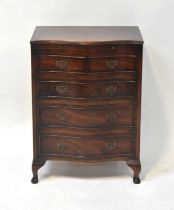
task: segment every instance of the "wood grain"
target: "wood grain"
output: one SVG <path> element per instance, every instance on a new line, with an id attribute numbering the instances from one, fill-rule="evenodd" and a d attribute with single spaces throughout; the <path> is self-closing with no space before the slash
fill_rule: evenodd
<path id="1" fill-rule="evenodd" d="M 47 107 L 45 108 L 40 108 L 39 111 L 40 121 L 39 119 L 40 125 L 41 126 L 58 126 L 79 127 L 88 127 L 86 128 L 95 127 L 101 127 L 101 129 L 106 129 L 103 127 L 112 126 L 127 126 L 134 125 L 134 114 L 133 109 L 126 109 L 109 108 L 111 109 L 105 108 L 86 109 L 84 108 L 75 108 L 51 107 Z"/>
<path id="2" fill-rule="evenodd" d="M 52 97 L 73 98 L 113 98 L 113 99 L 117 97 L 136 97 L 136 82 L 93 82 L 88 83 L 72 82 L 62 82 L 56 81 L 52 82 L 40 81 L 38 85 L 38 97 Z"/>
<path id="3" fill-rule="evenodd" d="M 54 55 L 41 55 L 43 56 L 38 56 L 37 63 L 38 61 L 37 66 L 40 71 L 57 71 L 74 73 L 91 72 L 101 72 L 112 71 L 110 72 L 117 71 L 135 71 L 135 61 L 136 57 L 134 55 L 124 56 L 126 55 L 108 56 L 87 57 L 73 56 L 60 56 Z M 108 63 L 114 61 L 115 61 L 115 66 L 109 66 Z M 59 62 L 64 62 L 64 66 L 59 65 L 58 66 Z"/>
<path id="4" fill-rule="evenodd" d="M 66 156 L 66 155 L 73 156 L 84 156 L 89 157 L 105 155 L 113 155 L 117 156 L 124 155 L 126 156 L 130 154 L 130 156 L 133 152 L 132 142 L 127 138 L 124 139 L 114 138 L 110 140 L 97 139 L 97 138 L 93 140 L 93 139 L 90 140 L 82 139 L 66 137 L 63 138 L 59 136 L 40 136 L 40 154 L 43 155 L 50 155 L 59 156 L 57 155 Z"/>

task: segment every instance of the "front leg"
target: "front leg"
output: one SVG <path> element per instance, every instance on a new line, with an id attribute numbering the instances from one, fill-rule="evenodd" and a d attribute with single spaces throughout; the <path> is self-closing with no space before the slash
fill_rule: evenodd
<path id="1" fill-rule="evenodd" d="M 38 160 L 40 161 L 36 160 L 38 161 L 34 160 L 32 163 L 32 168 L 33 178 L 31 180 L 32 183 L 34 184 L 38 183 L 38 170 L 44 165 L 46 161 L 44 160 Z"/>
<path id="2" fill-rule="evenodd" d="M 133 179 L 134 184 L 140 184 L 141 181 L 140 180 L 139 176 L 141 169 L 141 164 L 139 160 L 129 160 L 128 159 L 127 164 L 133 171 L 134 172 Z"/>

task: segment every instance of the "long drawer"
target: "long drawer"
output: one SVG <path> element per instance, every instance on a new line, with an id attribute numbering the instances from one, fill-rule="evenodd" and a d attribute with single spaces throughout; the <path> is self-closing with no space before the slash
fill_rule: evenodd
<path id="1" fill-rule="evenodd" d="M 76 82 L 50 81 L 52 82 L 42 81 L 38 81 L 38 97 L 62 97 L 69 98 L 67 97 L 78 98 L 92 98 L 119 97 L 126 96 L 131 97 L 135 97 L 137 92 L 136 87 L 136 83 L 135 81 L 129 82 L 94 82 L 92 83 Z"/>
<path id="2" fill-rule="evenodd" d="M 134 125 L 134 113 L 133 109 L 129 108 L 122 109 L 110 108 L 103 108 L 99 107 L 95 108 L 79 108 L 75 107 L 71 108 L 67 107 L 40 107 L 39 110 L 39 122 L 40 126 L 58 126 L 79 127 L 87 127 L 85 128 L 94 127 L 98 127 L 115 126 L 119 125 L 120 126 L 127 126 Z"/>
<path id="3" fill-rule="evenodd" d="M 68 56 L 48 55 L 38 55 L 37 58 L 37 69 L 40 71 L 58 71 L 66 73 L 66 72 L 73 73 L 94 72 L 105 72 L 110 71 L 108 72 L 121 71 L 135 71 L 136 69 L 136 56 L 132 55 L 125 55 L 109 56 L 89 57 Z"/>
<path id="4" fill-rule="evenodd" d="M 133 153 L 133 142 L 128 138 L 123 139 L 117 138 L 113 138 L 109 140 L 108 139 L 106 140 L 101 138 L 97 139 L 88 139 L 90 140 L 74 138 L 57 136 L 51 135 L 53 136 L 46 135 L 44 136 L 40 136 L 39 139 L 40 150 L 39 153 L 41 155 L 53 155 L 58 156 L 56 155 L 65 156 L 83 156 L 87 157 L 100 156 L 106 155 L 107 156 L 115 155 L 113 156 L 128 155 L 132 155 Z"/>

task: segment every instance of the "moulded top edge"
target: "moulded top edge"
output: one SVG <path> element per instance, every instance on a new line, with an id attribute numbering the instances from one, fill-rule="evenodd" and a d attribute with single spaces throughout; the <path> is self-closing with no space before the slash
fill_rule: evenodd
<path id="1" fill-rule="evenodd" d="M 139 27 L 135 26 L 37 26 L 34 32 L 30 42 L 32 44 L 77 44 L 81 45 L 102 44 L 144 44 L 143 39 L 140 32 Z"/>

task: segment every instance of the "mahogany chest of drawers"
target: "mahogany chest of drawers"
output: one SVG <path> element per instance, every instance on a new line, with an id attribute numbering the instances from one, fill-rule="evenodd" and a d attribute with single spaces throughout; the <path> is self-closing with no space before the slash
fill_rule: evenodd
<path id="1" fill-rule="evenodd" d="M 134 173 L 133 178 L 134 183 L 140 183 L 139 174 L 141 169 L 139 156 L 140 150 L 140 124 L 141 102 L 142 55 L 143 41 L 138 27 L 109 27 L 87 27 L 83 26 L 71 27 L 41 26 L 36 28 L 31 41 L 32 73 L 32 97 L 33 119 L 33 157 L 32 170 L 33 174 L 32 183 L 38 183 L 38 171 L 44 164 L 47 160 L 59 160 L 89 162 L 106 161 L 126 161 L 127 165 L 131 167 Z"/>

